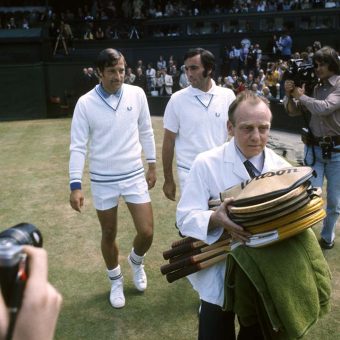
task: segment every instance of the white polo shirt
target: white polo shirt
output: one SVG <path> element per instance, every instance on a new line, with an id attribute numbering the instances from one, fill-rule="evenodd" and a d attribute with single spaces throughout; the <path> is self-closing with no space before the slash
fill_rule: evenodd
<path id="1" fill-rule="evenodd" d="M 192 163 L 198 154 L 220 145 L 226 142 L 228 134 L 226 124 L 228 117 L 228 112 L 229 106 L 235 98 L 234 92 L 229 89 L 216 86 L 215 82 L 212 80 L 213 85 L 207 93 L 191 86 L 176 92 L 172 95 L 167 105 L 164 116 L 164 128 L 176 134 L 175 146 L 177 165 L 178 169 L 189 171 Z"/>

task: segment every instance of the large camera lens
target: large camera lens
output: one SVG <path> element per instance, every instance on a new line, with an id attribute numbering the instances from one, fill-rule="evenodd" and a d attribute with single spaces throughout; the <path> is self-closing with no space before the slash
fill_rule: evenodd
<path id="1" fill-rule="evenodd" d="M 42 247 L 43 240 L 42 235 L 38 228 L 31 224 L 27 223 L 21 223 L 7 229 L 0 233 L 0 246 L 9 243 L 19 245 L 31 245 L 37 247 Z"/>

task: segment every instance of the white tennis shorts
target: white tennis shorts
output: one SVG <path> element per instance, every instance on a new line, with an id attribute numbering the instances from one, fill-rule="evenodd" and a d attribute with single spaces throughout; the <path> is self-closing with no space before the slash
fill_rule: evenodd
<path id="1" fill-rule="evenodd" d="M 124 198 L 125 202 L 130 203 L 139 204 L 146 203 L 151 201 L 146 180 L 144 174 L 140 176 L 136 177 L 126 180 L 119 182 L 109 183 L 105 183 L 91 182 L 91 189 L 94 207 L 98 210 L 107 210 L 117 206 L 119 201 L 120 196 Z"/>

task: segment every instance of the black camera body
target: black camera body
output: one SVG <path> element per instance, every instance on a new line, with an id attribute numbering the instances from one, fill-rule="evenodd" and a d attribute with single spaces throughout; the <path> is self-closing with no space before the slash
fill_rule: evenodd
<path id="1" fill-rule="evenodd" d="M 302 87 L 302 84 L 305 84 L 305 93 L 310 96 L 313 92 L 314 86 L 317 84 L 318 80 L 314 70 L 314 65 L 311 63 L 307 64 L 303 63 L 303 59 L 290 59 L 288 63 L 288 68 L 284 73 L 282 77 L 283 81 L 290 80 L 294 81 L 295 86 Z"/>
<path id="2" fill-rule="evenodd" d="M 23 291 L 26 283 L 27 275 L 26 255 L 22 252 L 22 245 L 31 245 L 37 247 L 42 247 L 43 240 L 40 230 L 33 225 L 28 223 L 21 223 L 5 230 L 0 233 L 0 285 L 2 294 L 7 307 L 19 309 L 21 305 Z"/>

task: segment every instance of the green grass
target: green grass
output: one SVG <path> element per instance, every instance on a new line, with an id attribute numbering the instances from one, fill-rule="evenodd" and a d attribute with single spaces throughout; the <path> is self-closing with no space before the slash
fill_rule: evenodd
<path id="1" fill-rule="evenodd" d="M 170 247 L 171 242 L 179 238 L 174 226 L 176 204 L 165 199 L 162 192 L 163 177 L 160 160 L 162 137 L 162 122 L 160 117 L 153 117 L 158 154 L 158 181 L 155 188 L 151 191 L 155 223 L 155 233 L 153 245 L 146 257 L 146 268 L 148 276 L 148 290 L 144 293 L 138 293 L 134 288 L 126 258 L 130 250 L 134 232 L 133 223 L 125 205 L 122 201 L 119 208 L 119 227 L 118 236 L 121 264 L 125 280 L 126 306 L 120 310 L 111 309 L 108 300 L 109 285 L 100 251 L 100 230 L 95 211 L 92 205 L 87 173 L 84 178 L 85 206 L 81 214 L 76 213 L 69 207 L 68 158 L 70 119 L 6 122 L 0 123 L 0 231 L 23 221 L 35 224 L 42 232 L 44 239 L 44 245 L 49 255 L 49 278 L 62 294 L 64 299 L 63 306 L 59 319 L 55 339 L 62 340 L 85 339 L 149 340 L 158 339 L 190 340 L 197 338 L 197 319 L 198 301 L 197 296 L 185 278 L 169 284 L 161 274 L 159 268 L 165 262 L 162 257 L 162 252 Z M 325 253 L 333 274 L 333 288 L 332 311 L 317 323 L 305 338 L 316 340 L 333 340 L 340 339 L 340 276 L 339 269 L 340 241 L 334 249 Z"/>

